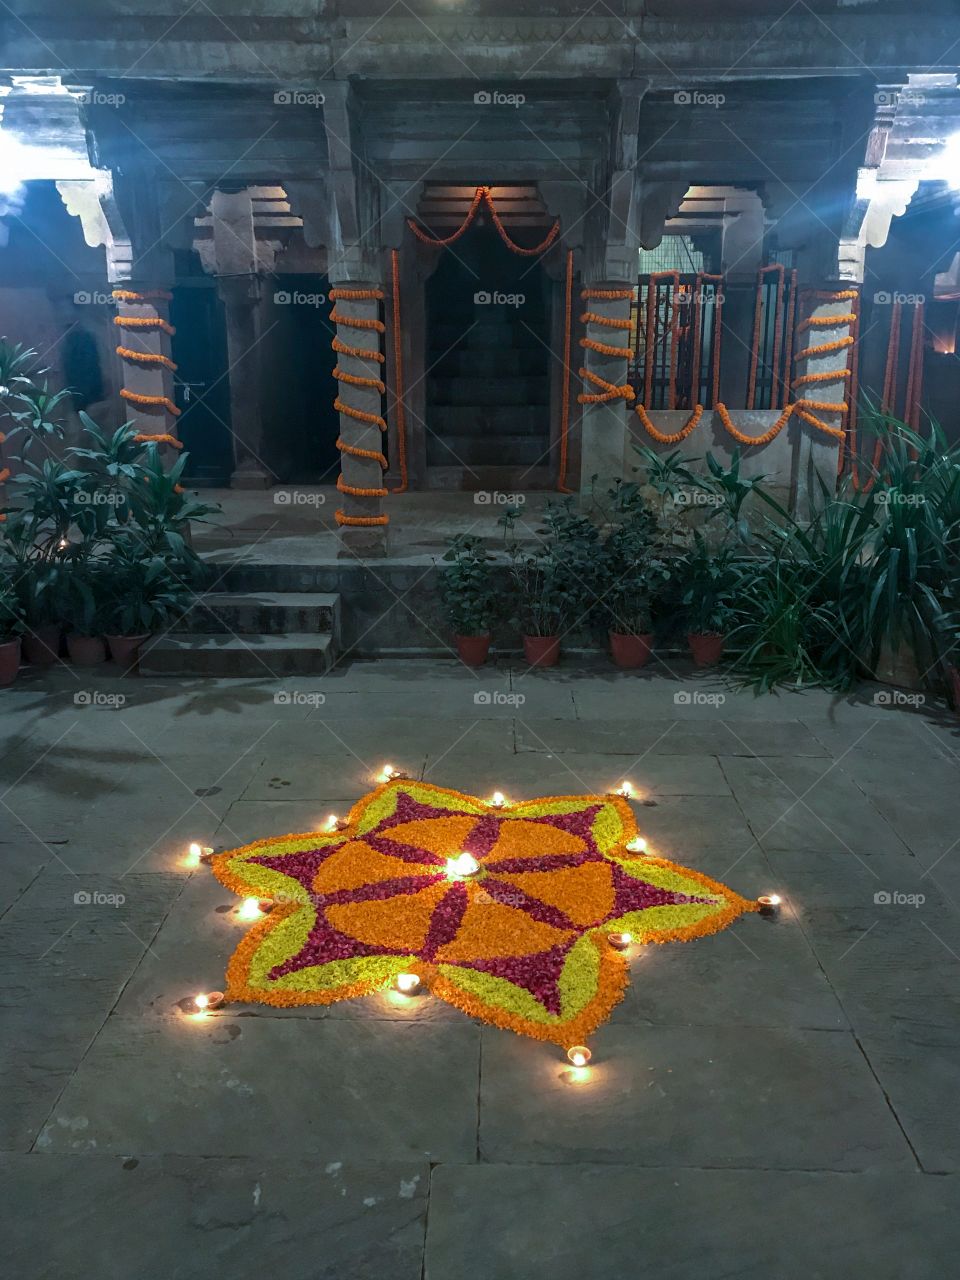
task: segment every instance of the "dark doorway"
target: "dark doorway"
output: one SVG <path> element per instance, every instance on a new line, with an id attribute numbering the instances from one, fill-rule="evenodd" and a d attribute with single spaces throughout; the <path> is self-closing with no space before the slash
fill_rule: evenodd
<path id="1" fill-rule="evenodd" d="M 429 485 L 478 490 L 490 487 L 531 488 L 550 484 L 550 282 L 540 263 L 507 250 L 494 229 L 474 227 L 443 255 L 426 288 L 427 341 L 426 452 Z"/>
<path id="2" fill-rule="evenodd" d="M 195 487 L 226 487 L 234 464 L 230 422 L 230 396 L 225 325 L 222 305 L 213 282 L 175 286 L 171 306 L 171 320 L 176 330 L 172 340 L 172 356 L 178 367 L 174 376 L 176 405 L 182 410 L 176 428 L 188 455 L 184 477 L 185 483 Z"/>
<path id="3" fill-rule="evenodd" d="M 330 322 L 329 284 L 325 276 L 291 274 L 272 278 L 265 288 L 265 308 L 263 318 L 263 420 L 266 460 L 280 481 L 316 484 L 333 483 L 339 471 L 339 454 L 335 446 L 339 431 L 339 416 L 333 408 L 337 384 L 331 375 L 337 358 L 330 345 L 336 330 Z"/>

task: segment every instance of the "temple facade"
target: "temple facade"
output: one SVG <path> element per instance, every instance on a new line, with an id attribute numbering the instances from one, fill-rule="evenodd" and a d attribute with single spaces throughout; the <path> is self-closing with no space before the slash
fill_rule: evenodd
<path id="1" fill-rule="evenodd" d="M 170 438 L 189 449 L 191 484 L 266 491 L 278 483 L 337 484 L 336 520 L 346 554 L 363 558 L 387 553 L 393 490 L 594 492 L 629 474 L 634 446 L 728 456 L 739 446 L 746 468 L 770 475 L 794 504 L 821 478 L 853 469 L 871 446 L 868 408 L 955 430 L 960 159 L 959 24 L 954 5 L 820 1 L 789 10 L 763 3 L 627 0 L 578 13 L 573 5 L 322 3 L 310 0 L 210 6 L 76 0 L 67 18 L 40 0 L 22 0 L 3 17 L 0 327 L 9 341 L 29 344 L 93 417 Z"/>

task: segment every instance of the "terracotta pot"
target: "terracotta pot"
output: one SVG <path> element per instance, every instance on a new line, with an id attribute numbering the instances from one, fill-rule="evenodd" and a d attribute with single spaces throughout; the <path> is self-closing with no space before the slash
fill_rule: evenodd
<path id="1" fill-rule="evenodd" d="M 21 643 L 19 637 L 0 644 L 0 686 L 11 685 L 16 678 L 20 664 L 20 655 Z"/>
<path id="2" fill-rule="evenodd" d="M 947 673 L 948 687 L 951 702 L 954 709 L 960 713 L 960 668 L 948 664 L 946 669 Z"/>
<path id="3" fill-rule="evenodd" d="M 106 659 L 106 650 L 103 638 L 96 636 L 83 636 L 77 633 L 68 633 L 66 637 L 67 652 L 73 665 L 84 667 L 92 667 L 103 663 Z"/>
<path id="4" fill-rule="evenodd" d="M 556 665 L 559 661 L 560 649 L 560 637 L 556 636 L 548 637 L 523 635 L 522 639 L 526 660 L 531 667 L 548 667 Z"/>
<path id="5" fill-rule="evenodd" d="M 134 669 L 138 660 L 140 647 L 149 637 L 149 633 L 133 636 L 108 635 L 105 637 L 112 659 L 125 671 Z"/>
<path id="6" fill-rule="evenodd" d="M 618 633 L 610 631 L 609 636 L 610 651 L 613 662 L 622 669 L 636 669 L 645 665 L 651 656 L 654 638 L 651 633 L 636 634 Z"/>
<path id="7" fill-rule="evenodd" d="M 60 635 L 60 625 L 55 623 L 42 625 L 25 632 L 23 636 L 23 654 L 26 661 L 36 665 L 49 665 L 56 661 L 59 653 Z"/>
<path id="8" fill-rule="evenodd" d="M 720 633 L 688 633 L 687 639 L 696 667 L 709 667 L 719 664 L 726 638 Z"/>
<path id="9" fill-rule="evenodd" d="M 491 641 L 490 634 L 474 636 L 466 636 L 456 635 L 455 638 L 458 654 L 462 662 L 471 667 L 479 667 L 486 662 Z"/>

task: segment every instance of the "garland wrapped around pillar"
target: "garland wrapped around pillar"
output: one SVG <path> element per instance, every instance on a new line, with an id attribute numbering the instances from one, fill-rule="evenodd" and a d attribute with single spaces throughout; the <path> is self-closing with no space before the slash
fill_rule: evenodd
<path id="1" fill-rule="evenodd" d="M 585 365 L 579 370 L 586 389 L 578 395 L 578 402 L 584 406 L 581 429 L 583 457 L 592 460 L 590 465 L 581 468 L 581 493 L 590 497 L 596 472 L 596 482 L 601 492 L 622 478 L 626 439 L 626 419 L 623 403 L 634 400 L 634 392 L 627 380 L 629 359 L 632 353 L 630 342 L 630 307 L 635 290 L 616 282 L 599 283 L 581 290 L 581 299 L 589 305 L 580 318 L 586 326 L 586 335 L 579 340 L 585 355 Z"/>
<path id="2" fill-rule="evenodd" d="M 171 436 L 180 411 L 173 401 L 173 376 L 176 366 L 171 357 L 171 339 L 176 330 L 169 322 L 169 305 L 173 295 L 164 289 L 138 288 L 116 288 L 112 293 L 119 309 L 113 323 L 122 332 L 116 351 L 122 363 L 123 385 L 119 393 L 127 405 L 131 420 L 144 435 Z"/>
<path id="3" fill-rule="evenodd" d="M 341 455 L 341 473 L 336 484 L 344 503 L 335 513 L 345 553 L 385 554 L 388 517 L 382 510 L 382 500 L 388 493 L 382 481 L 387 462 L 382 450 L 382 437 L 387 425 L 380 412 L 384 384 L 379 374 L 385 358 L 380 350 L 380 336 L 386 329 L 379 317 L 379 305 L 385 295 L 379 286 L 335 287 L 329 293 L 335 305 L 330 317 L 338 329 L 331 344 L 339 359 L 333 373 L 339 384 L 334 407 L 340 414 L 340 435 L 336 443 Z"/>

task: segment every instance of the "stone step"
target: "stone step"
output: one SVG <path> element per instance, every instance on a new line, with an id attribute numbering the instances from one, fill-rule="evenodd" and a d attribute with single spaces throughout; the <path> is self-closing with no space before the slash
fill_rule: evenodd
<path id="1" fill-rule="evenodd" d="M 496 466 L 508 460 L 513 468 L 540 463 L 547 466 L 549 441 L 546 431 L 541 435 L 457 436 L 444 432 L 441 439 L 427 436 L 427 461 L 429 466 Z"/>
<path id="2" fill-rule="evenodd" d="M 510 375 L 493 377 L 480 375 L 449 377 L 434 376 L 428 379 L 427 403 L 433 406 L 459 405 L 482 406 L 549 405 L 549 385 L 546 377 L 527 377 Z"/>
<path id="3" fill-rule="evenodd" d="M 428 402 L 427 420 L 430 431 L 441 436 L 454 435 L 499 436 L 516 435 L 520 437 L 547 434 L 549 426 L 549 406 L 545 403 L 529 405 L 439 405 Z"/>
<path id="4" fill-rule="evenodd" d="M 270 679 L 293 675 L 317 675 L 329 670 L 337 654 L 332 635 L 313 632 L 241 637 L 216 633 L 167 634 L 148 642 L 141 651 L 139 668 L 142 675 L 165 675 Z"/>
<path id="5" fill-rule="evenodd" d="M 287 633 L 327 633 L 339 637 L 340 597 L 336 594 L 305 591 L 258 590 L 246 592 L 213 592 L 200 597 L 175 627 L 176 632 L 233 633 L 244 635 L 273 635 Z"/>
<path id="6" fill-rule="evenodd" d="M 535 349 L 481 350 L 456 350 L 443 357 L 433 368 L 433 372 L 438 378 L 453 377 L 473 377 L 500 378 L 511 376 L 544 376 L 547 372 L 548 353 L 542 348 Z"/>
<path id="7" fill-rule="evenodd" d="M 243 560 L 224 569 L 226 559 L 209 562 L 221 576 L 221 584 L 227 593 L 247 596 L 277 593 L 285 595 L 328 593 L 336 594 L 340 584 L 339 567 L 326 564 L 299 564 Z"/>

